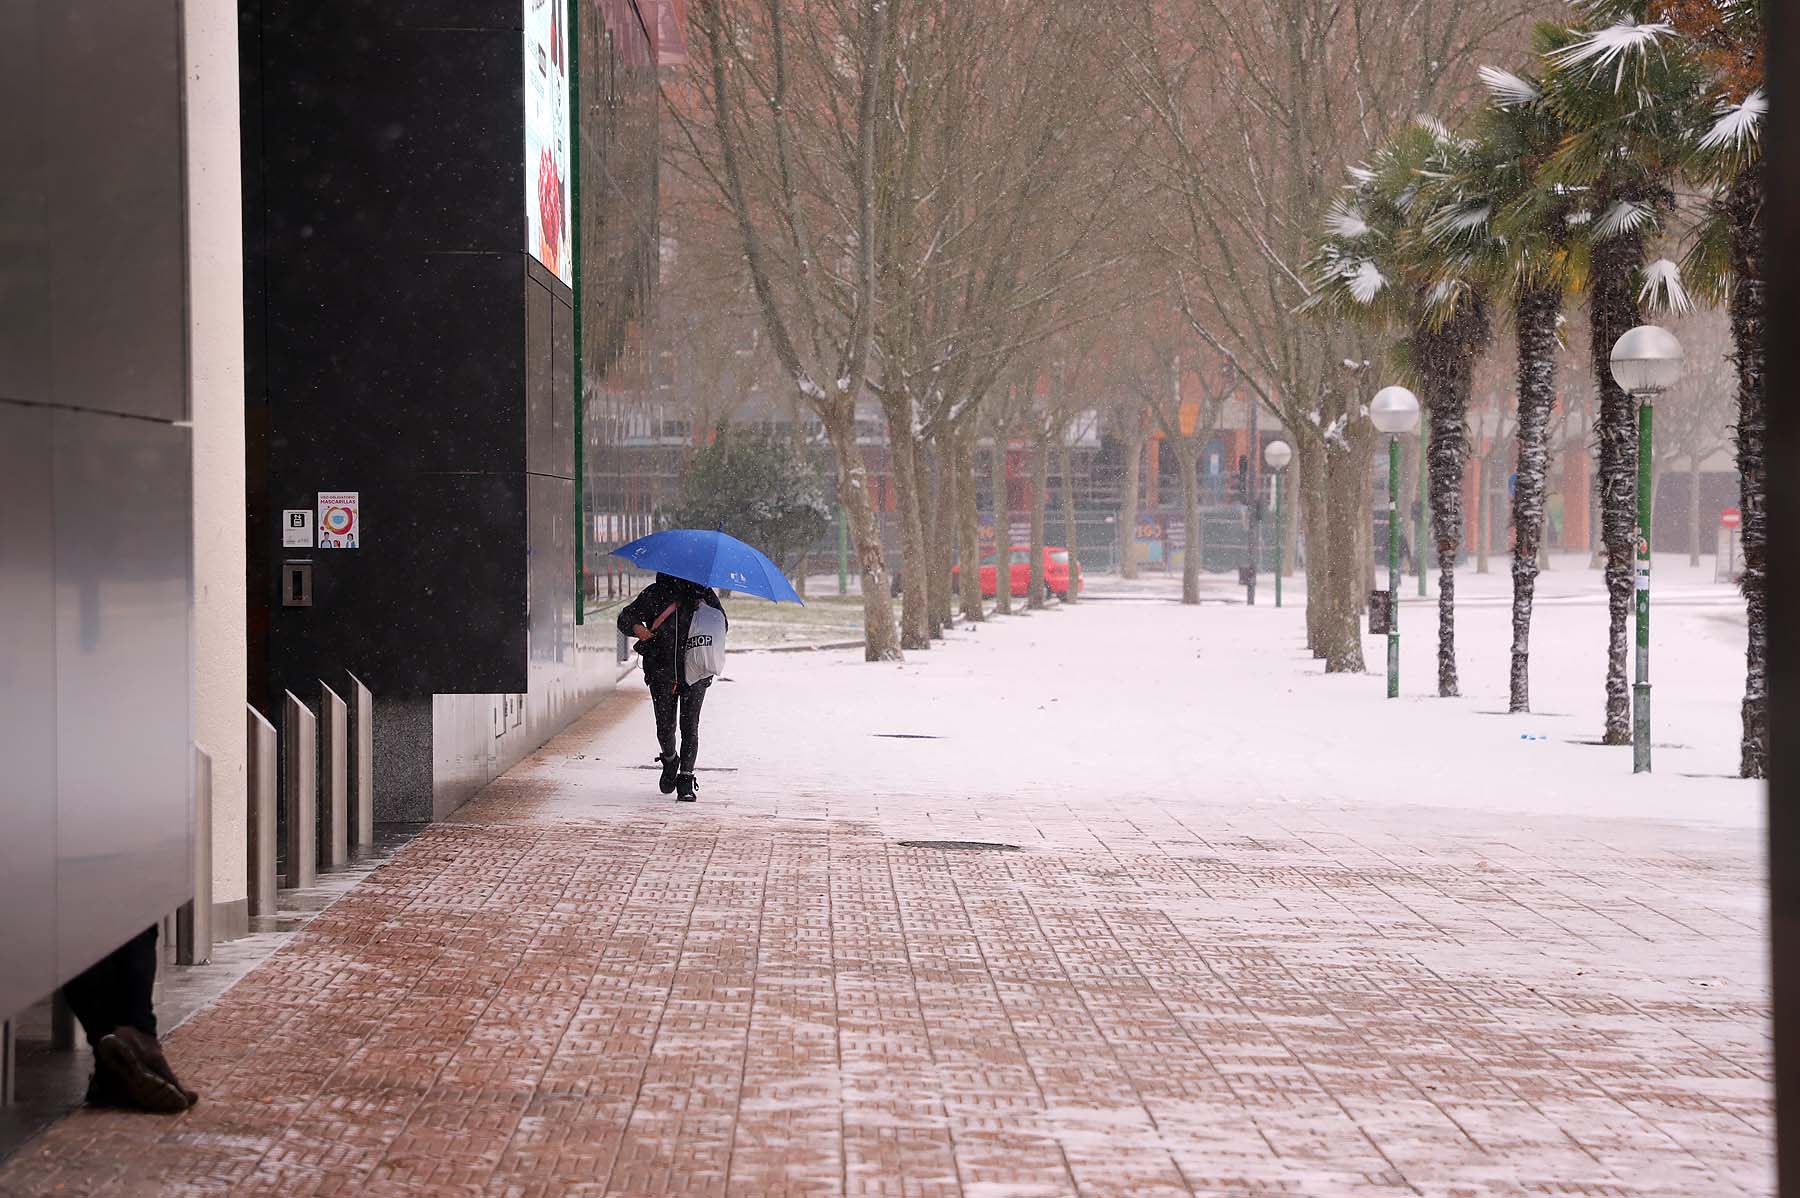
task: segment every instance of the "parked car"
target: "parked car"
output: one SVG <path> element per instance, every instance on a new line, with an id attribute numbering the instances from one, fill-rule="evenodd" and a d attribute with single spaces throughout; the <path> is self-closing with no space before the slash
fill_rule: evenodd
<path id="1" fill-rule="evenodd" d="M 1072 559 L 1067 548 L 1045 546 L 1044 569 L 1046 591 L 1061 600 L 1067 599 Z M 1012 546 L 1009 554 L 1010 594 L 1015 597 L 1025 597 L 1029 594 L 1030 574 L 1030 545 Z M 992 598 L 997 596 L 997 570 L 992 553 L 983 556 L 980 578 L 983 598 Z M 896 569 L 891 576 L 891 593 L 897 598 L 903 593 L 903 583 L 900 570 Z M 1076 593 L 1080 594 L 1085 587 L 1078 561 L 1073 561 Z M 952 568 L 952 589 L 960 588 L 960 565 Z"/>
<path id="2" fill-rule="evenodd" d="M 1069 593 L 1072 575 L 1076 594 L 1080 594 L 1084 585 L 1078 561 L 1074 559 L 1068 549 L 1061 547 L 1045 546 L 1043 568 L 1046 591 L 1065 601 Z M 1010 549 L 1008 566 L 1011 595 L 1018 598 L 1029 594 L 1031 552 L 1030 545 L 1015 545 Z M 979 574 L 983 598 L 997 596 L 998 571 L 993 554 L 983 556 Z M 960 566 L 953 568 L 953 585 L 960 586 Z"/>

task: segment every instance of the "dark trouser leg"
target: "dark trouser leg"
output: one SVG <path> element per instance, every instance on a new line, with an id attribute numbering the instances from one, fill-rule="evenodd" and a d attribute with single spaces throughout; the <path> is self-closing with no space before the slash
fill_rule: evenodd
<path id="1" fill-rule="evenodd" d="M 157 1026 L 151 1000 L 157 965 L 157 928 L 154 924 L 63 986 L 64 996 L 83 1029 L 90 1046 L 119 1026 L 131 1026 L 154 1038 Z"/>
<path id="2" fill-rule="evenodd" d="M 690 774 L 694 771 L 699 745 L 698 729 L 703 701 L 712 680 L 710 678 L 688 688 L 681 697 L 680 724 L 681 741 L 680 756 L 680 772 Z"/>
<path id="3" fill-rule="evenodd" d="M 676 732 L 677 726 L 678 696 L 671 688 L 663 684 L 652 684 L 650 688 L 660 753 L 664 758 L 674 758 L 677 752 Z"/>

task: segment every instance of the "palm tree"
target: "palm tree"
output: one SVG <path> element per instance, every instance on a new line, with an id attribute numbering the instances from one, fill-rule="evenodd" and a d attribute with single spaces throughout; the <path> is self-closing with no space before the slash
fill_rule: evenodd
<path id="1" fill-rule="evenodd" d="M 1564 133 L 1537 80 L 1490 67 L 1479 72 L 1490 99 L 1478 116 L 1474 137 L 1426 183 L 1423 234 L 1447 272 L 1479 278 L 1509 310 L 1517 348 L 1517 465 L 1513 504 L 1513 603 L 1509 711 L 1528 712 L 1530 626 L 1544 522 L 1549 427 L 1555 403 L 1555 362 L 1565 297 L 1574 279 L 1570 218 L 1577 209 L 1567 188 L 1540 188 L 1536 175 L 1561 142 Z"/>
<path id="2" fill-rule="evenodd" d="M 1670 6 L 1669 21 L 1688 41 L 1690 53 L 1708 77 L 1705 98 L 1711 119 L 1693 143 L 1686 174 L 1709 191 L 1705 215 L 1683 264 L 1684 273 L 1701 296 L 1726 303 L 1734 345 L 1738 388 L 1737 450 L 1745 570 L 1742 583 L 1747 612 L 1746 688 L 1742 704 L 1741 776 L 1752 779 L 1766 776 L 1768 749 L 1766 670 L 1767 645 L 1764 360 L 1764 249 L 1761 230 L 1763 185 L 1760 136 L 1768 107 L 1764 91 L 1763 0 L 1721 0 L 1708 6 Z"/>
<path id="3" fill-rule="evenodd" d="M 1700 75 L 1690 60 L 1670 47 L 1678 39 L 1668 24 L 1652 20 L 1648 0 L 1590 0 L 1585 6 L 1594 20 L 1578 26 L 1539 25 L 1535 43 L 1545 67 L 1544 99 L 1564 127 L 1564 140 L 1539 174 L 1540 186 L 1566 188 L 1583 197 L 1582 232 L 1591 331 L 1590 362 L 1599 399 L 1598 438 L 1602 532 L 1609 603 L 1609 640 L 1604 741 L 1610 745 L 1631 743 L 1631 716 L 1626 668 L 1637 525 L 1636 510 L 1637 451 L 1634 402 L 1611 377 L 1610 352 L 1618 337 L 1641 321 L 1645 307 L 1661 300 L 1677 305 L 1685 301 L 1672 262 L 1646 269 L 1646 245 L 1663 230 L 1675 203 L 1673 183 L 1685 159 L 1700 89 Z"/>
<path id="4" fill-rule="evenodd" d="M 1469 272 L 1452 269 L 1423 233 L 1422 223 L 1429 210 L 1420 197 L 1430 177 L 1445 173 L 1449 161 L 1467 152 L 1467 145 L 1434 119 L 1422 118 L 1391 137 L 1366 166 L 1355 169 L 1347 193 L 1328 210 L 1324 233 L 1308 266 L 1316 285 L 1303 307 L 1327 311 L 1366 324 L 1401 332 L 1398 356 L 1420 387 L 1431 424 L 1428 467 L 1432 524 L 1439 565 L 1438 695 L 1451 698 L 1460 693 L 1455 648 L 1455 564 L 1463 539 L 1462 484 L 1468 449 L 1467 413 L 1474 361 L 1488 340 L 1490 329 L 1486 291 Z"/>

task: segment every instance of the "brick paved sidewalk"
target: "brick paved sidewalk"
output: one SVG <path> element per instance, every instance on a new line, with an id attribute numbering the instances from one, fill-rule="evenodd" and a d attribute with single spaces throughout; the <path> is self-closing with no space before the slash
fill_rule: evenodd
<path id="1" fill-rule="evenodd" d="M 0 1194 L 349 1196 L 882 1195 L 1012 1198 L 1058 1195 L 1715 1195 L 1771 1192 L 1769 1066 L 1756 838 L 1746 833 L 1616 821 L 1522 829 L 1519 820 L 1421 809 L 1355 813 L 1284 805 L 1177 809 L 1139 800 L 1075 806 L 1040 797 L 982 802 L 898 793 L 841 797 L 713 773 L 697 807 L 677 807 L 655 794 L 651 773 L 615 765 L 644 738 L 611 714 L 580 724 L 447 823 L 429 830 L 203 1014 L 172 1033 L 172 1054 L 206 1098 L 177 1120 L 79 1111 L 0 1169 Z M 902 836 L 971 833 L 1023 847 L 1023 852 L 950 852 L 900 847 Z"/>

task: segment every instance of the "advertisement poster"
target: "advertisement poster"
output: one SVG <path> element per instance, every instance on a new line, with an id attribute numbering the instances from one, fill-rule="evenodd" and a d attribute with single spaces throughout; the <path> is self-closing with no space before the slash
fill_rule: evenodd
<path id="1" fill-rule="evenodd" d="M 570 164 L 570 94 L 567 13 L 565 0 L 524 0 L 524 109 L 525 197 L 527 250 L 565 283 L 572 286 L 571 233 L 568 205 Z"/>
<path id="2" fill-rule="evenodd" d="M 317 496 L 318 527 L 317 549 L 354 549 L 359 546 L 360 537 L 359 492 L 319 492 Z"/>

